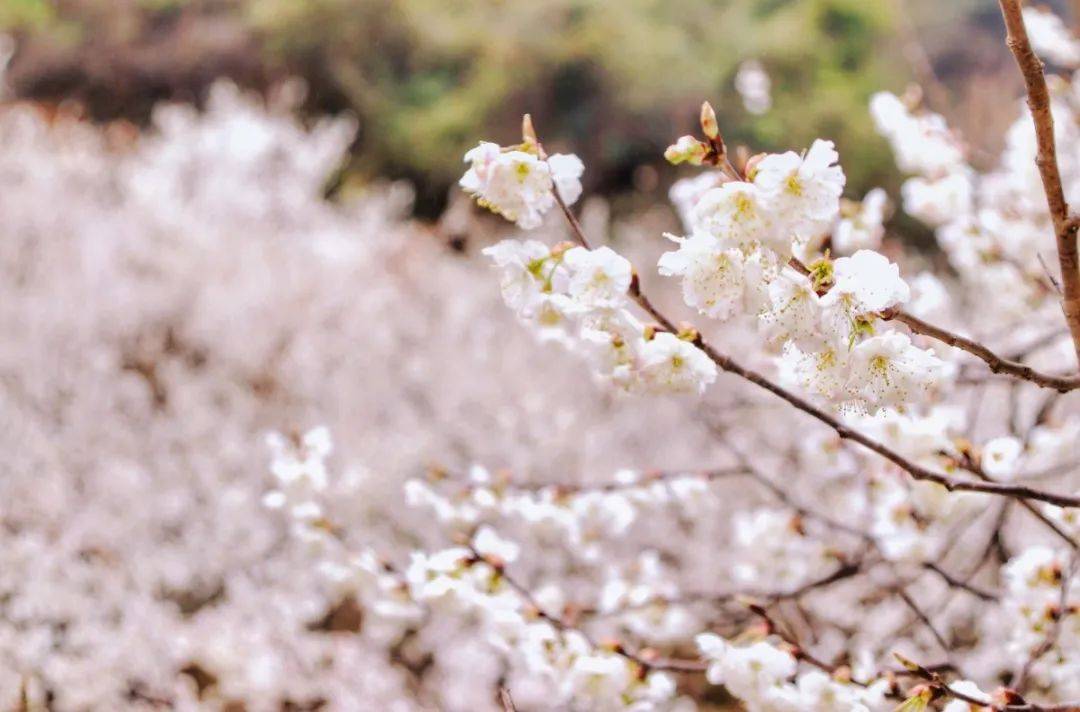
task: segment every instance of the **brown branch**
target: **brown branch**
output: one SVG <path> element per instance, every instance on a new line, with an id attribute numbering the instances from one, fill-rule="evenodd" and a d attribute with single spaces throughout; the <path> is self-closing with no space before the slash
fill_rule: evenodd
<path id="1" fill-rule="evenodd" d="M 1032 49 L 1023 18 L 1020 0 L 998 0 L 1007 31 L 1007 43 L 1023 76 L 1027 92 L 1027 102 L 1034 124 L 1037 142 L 1036 163 L 1040 172 L 1049 212 L 1054 227 L 1063 291 L 1063 310 L 1073 341 L 1078 360 L 1080 360 L 1080 256 L 1077 243 L 1078 220 L 1071 216 L 1065 197 L 1056 152 L 1054 127 L 1049 90 L 1043 70 L 1043 64 Z"/>
<path id="2" fill-rule="evenodd" d="M 585 632 L 563 617 L 547 612 L 539 603 L 529 589 L 509 574 L 501 562 L 491 562 L 470 545 L 469 549 L 476 560 L 486 561 L 497 569 L 501 580 L 514 590 L 533 614 L 537 617 L 548 622 L 561 632 L 575 632 L 580 635 L 593 647 L 599 649 L 609 649 L 614 653 L 638 665 L 643 671 L 656 670 L 674 672 L 703 672 L 708 668 L 704 661 L 652 656 L 648 650 L 634 652 L 619 644 L 608 646 L 601 646 Z"/>
<path id="3" fill-rule="evenodd" d="M 1003 704 L 969 695 L 956 690 L 943 680 L 937 669 L 921 665 L 899 655 L 895 655 L 906 668 L 906 673 L 924 680 L 940 695 L 962 701 L 974 706 L 1000 712 L 1080 712 L 1080 704 L 1075 703 L 1053 704 L 1046 705 L 1027 702 L 1017 692 L 1010 690 L 1002 690 L 1009 701 Z"/>
<path id="4" fill-rule="evenodd" d="M 581 608 L 576 611 L 577 615 L 593 618 L 603 618 L 631 613 L 656 605 L 670 606 L 675 605 L 707 604 L 718 605 L 739 601 L 753 602 L 757 605 L 770 605 L 786 601 L 794 601 L 815 590 L 828 587 L 837 582 L 854 577 L 863 571 L 863 562 L 844 563 L 827 575 L 786 591 L 766 591 L 749 589 L 739 591 L 715 593 L 691 592 L 673 596 L 658 596 L 645 601 L 610 611 L 602 611 L 596 608 Z"/>
<path id="5" fill-rule="evenodd" d="M 901 600 L 918 619 L 929 632 L 947 657 L 951 652 L 951 647 L 942 635 L 933 624 L 928 615 L 917 604 L 906 591 L 903 586 L 898 586 L 893 590 Z"/>
<path id="6" fill-rule="evenodd" d="M 998 355 L 986 346 L 974 340 L 929 323 L 898 308 L 890 308 L 878 314 L 882 319 L 895 321 L 905 324 L 912 332 L 927 336 L 964 351 L 984 361 L 993 373 L 1009 375 L 1063 393 L 1080 388 L 1080 376 L 1065 376 L 1042 373 L 1019 361 Z M 789 262 L 790 266 L 805 275 L 810 275 L 810 270 L 798 258 L 792 258 Z"/>
<path id="7" fill-rule="evenodd" d="M 597 493 L 618 492 L 646 487 L 656 483 L 663 483 L 681 479 L 695 479 L 707 482 L 713 482 L 733 477 L 746 476 L 753 477 L 753 473 L 744 467 L 715 468 L 700 470 L 666 470 L 646 471 L 640 479 L 624 482 L 614 481 L 591 483 L 551 482 L 516 482 L 510 481 L 491 484 L 476 484 L 465 481 L 463 477 L 451 475 L 440 467 L 433 470 L 431 478 L 435 481 L 446 478 L 471 490 L 480 487 L 490 487 L 500 492 L 537 492 L 545 490 L 552 491 L 561 496 L 569 496 L 585 493 Z"/>
<path id="8" fill-rule="evenodd" d="M 752 604 L 748 607 L 756 615 L 761 618 L 765 625 L 767 634 L 778 636 L 790 649 L 790 653 L 796 658 L 831 675 L 836 674 L 840 669 L 840 665 L 825 661 L 817 657 L 804 648 L 800 642 L 776 623 L 764 606 Z M 851 683 L 866 688 L 866 684 L 852 679 Z"/>
<path id="9" fill-rule="evenodd" d="M 949 93 L 937 75 L 929 56 L 919 37 L 918 32 L 906 8 L 906 0 L 893 0 L 893 9 L 902 43 L 901 51 L 920 85 L 930 99 L 934 109 L 943 113 L 949 105 Z"/>
<path id="10" fill-rule="evenodd" d="M 978 482 L 954 478 L 919 465 L 883 444 L 857 430 L 851 428 L 820 408 L 755 371 L 744 367 L 717 350 L 698 336 L 697 345 L 720 369 L 738 376 L 770 392 L 834 430 L 841 439 L 853 441 L 885 458 L 910 474 L 914 479 L 937 483 L 949 491 L 969 491 L 1023 499 L 1032 499 L 1064 507 L 1080 508 L 1080 497 L 1046 492 L 1024 485 L 1010 485 L 993 482 Z M 628 295 L 663 328 L 673 333 L 679 333 L 674 323 L 655 307 L 641 290 L 640 281 L 635 273 Z M 557 190 L 552 190 L 555 199 L 568 222 L 577 241 L 583 246 L 590 249 L 590 244 L 579 223 Z"/>
<path id="11" fill-rule="evenodd" d="M 999 600 L 997 595 L 980 588 L 964 580 L 958 578 L 949 573 L 938 565 L 932 562 L 927 562 L 922 565 L 927 570 L 936 574 L 948 585 L 952 588 L 957 588 L 965 591 L 985 601 L 989 602 Z"/>
<path id="12" fill-rule="evenodd" d="M 1035 518 L 1074 550 L 1080 549 L 1080 543 L 1054 522 L 1029 501 L 1022 499 L 1018 499 L 1019 505 L 1029 512 Z M 981 480 L 988 482 L 996 482 L 985 471 L 980 464 L 972 460 L 968 455 L 961 458 L 950 457 L 950 460 L 957 466 L 973 474 Z"/>
<path id="13" fill-rule="evenodd" d="M 499 700 L 504 712 L 516 712 L 517 708 L 508 689 L 505 687 L 499 687 Z"/>
<path id="14" fill-rule="evenodd" d="M 1080 507 L 1080 497 L 1046 492 L 1023 485 L 1011 485 L 994 482 L 981 482 L 958 479 L 929 469 L 917 464 L 883 444 L 857 430 L 853 429 L 819 408 L 754 371 L 743 367 L 715 350 L 711 345 L 701 340 L 700 347 L 721 369 L 739 376 L 778 396 L 793 406 L 828 426 L 842 439 L 853 441 L 883 457 L 907 472 L 915 479 L 937 483 L 950 491 L 970 491 L 1015 498 L 1037 500 L 1065 507 Z"/>
<path id="15" fill-rule="evenodd" d="M 999 374 L 1004 373 L 1062 393 L 1080 388 L 1080 376 L 1062 376 L 1042 373 L 1019 361 L 1015 361 L 998 355 L 982 344 L 973 340 L 929 323 L 900 309 L 889 309 L 879 315 L 884 319 L 896 321 L 905 324 L 913 332 L 933 338 L 955 348 L 968 352 L 985 362 L 992 372 Z"/>

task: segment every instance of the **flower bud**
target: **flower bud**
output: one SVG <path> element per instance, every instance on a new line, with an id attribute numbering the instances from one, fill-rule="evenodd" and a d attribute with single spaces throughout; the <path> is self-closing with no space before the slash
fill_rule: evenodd
<path id="1" fill-rule="evenodd" d="M 530 114 L 527 113 L 523 115 L 522 124 L 522 132 L 523 142 L 527 145 L 538 145 L 538 140 Z"/>
<path id="2" fill-rule="evenodd" d="M 679 138 L 677 142 L 666 149 L 664 155 L 665 159 L 670 163 L 677 165 L 684 162 L 693 165 L 701 165 L 708 152 L 708 147 L 703 143 L 694 137 L 687 135 Z"/>
<path id="3" fill-rule="evenodd" d="M 704 135 L 710 139 L 716 139 L 719 135 L 719 129 L 716 115 L 714 109 L 708 101 L 702 103 L 700 119 L 701 125 Z"/>

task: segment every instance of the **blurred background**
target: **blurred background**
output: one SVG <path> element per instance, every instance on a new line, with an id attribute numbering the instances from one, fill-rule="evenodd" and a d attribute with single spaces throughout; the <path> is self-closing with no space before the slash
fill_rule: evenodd
<path id="1" fill-rule="evenodd" d="M 885 143 L 873 133 L 866 111 L 867 98 L 876 89 L 902 90 L 911 80 L 922 80 L 933 108 L 946 114 L 976 144 L 995 136 L 1014 109 L 987 88 L 1016 83 L 1009 57 L 1001 51 L 1001 25 L 994 0 L 621 0 L 545 0 L 105 0 L 5 0 L 0 3 L 0 28 L 19 40 L 8 78 L 16 96 L 48 103 L 77 102 L 92 121 L 125 120 L 144 127 L 156 102 L 167 99 L 203 103 L 210 83 L 222 76 L 263 92 L 285 77 L 302 77 L 310 88 L 301 110 L 310 116 L 348 111 L 359 119 L 359 130 L 340 183 L 405 177 L 417 188 L 416 213 L 435 217 L 446 203 L 447 189 L 461 173 L 460 156 L 481 137 L 508 143 L 515 139 L 521 114 L 532 112 L 546 141 L 578 151 L 588 167 L 586 189 L 614 196 L 652 187 L 671 178 L 657 160 L 670 140 L 690 129 L 702 98 L 716 105 L 728 139 L 760 150 L 803 146 L 816 136 L 837 140 L 854 195 L 875 184 L 893 188 L 895 177 Z M 759 116 L 747 111 L 736 89 L 738 69 L 746 59 L 758 61 L 771 81 L 771 106 Z"/>

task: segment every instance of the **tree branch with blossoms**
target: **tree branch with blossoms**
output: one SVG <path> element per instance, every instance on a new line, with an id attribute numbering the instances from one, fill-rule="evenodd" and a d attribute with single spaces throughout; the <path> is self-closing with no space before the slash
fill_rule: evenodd
<path id="1" fill-rule="evenodd" d="M 1026 364 L 1002 357 L 980 342 L 934 324 L 902 308 L 911 293 L 898 268 L 878 253 L 865 249 L 844 257 L 815 256 L 807 246 L 836 220 L 844 177 L 831 142 L 817 141 L 806 154 L 758 155 L 737 170 L 730 162 L 711 107 L 703 105 L 701 119 L 704 140 L 685 135 L 665 152 L 669 162 L 718 166 L 717 178 L 693 205 L 687 237 L 671 237 L 679 248 L 663 255 L 658 264 L 661 275 L 681 278 L 684 303 L 706 316 L 725 322 L 741 313 L 757 318 L 766 343 L 780 353 L 794 377 L 782 382 L 736 361 L 707 340 L 695 325 L 674 320 L 649 297 L 632 265 L 608 247 L 594 247 L 570 207 L 579 195 L 581 164 L 563 155 L 548 155 L 527 116 L 521 145 L 504 148 L 485 143 L 465 158 L 471 165 L 461 184 L 487 207 L 528 229 L 549 209 L 559 207 L 575 242 L 550 248 L 536 242 L 505 241 L 484 251 L 501 271 L 503 297 L 523 321 L 534 323 L 544 337 L 581 350 L 603 379 L 628 392 L 703 392 L 720 370 L 741 377 L 829 427 L 838 438 L 859 444 L 904 471 L 917 483 L 929 483 L 947 492 L 992 494 L 1017 501 L 1051 531 L 1075 548 L 1074 539 L 1036 506 L 1036 502 L 1067 508 L 1080 507 L 1080 496 L 1045 491 L 1020 482 L 1002 482 L 983 471 L 961 448 L 943 459 L 957 471 L 971 472 L 976 479 L 961 478 L 936 468 L 852 424 L 852 413 L 874 416 L 894 408 L 902 413 L 949 378 L 938 355 L 914 345 L 904 331 L 877 331 L 888 322 L 903 323 L 911 332 L 968 352 L 998 372 L 1064 393 L 1080 387 L 1080 377 L 1049 375 Z M 895 572 L 891 592 L 915 614 L 947 656 L 951 644 L 905 587 L 904 577 Z M 979 600 L 997 605 L 999 597 L 952 575 L 931 561 L 922 570 L 934 574 L 952 590 L 964 590 Z M 784 503 L 813 518 L 812 510 L 797 505 L 784 491 L 757 477 L 744 459 L 738 463 Z M 729 600 L 725 594 L 649 599 L 664 604 Z M 727 657 L 729 648 L 712 640 L 698 643 L 707 656 Z M 860 571 L 861 564 L 848 564 L 824 579 L 824 586 Z M 836 531 L 849 531 L 877 549 L 876 539 L 842 524 Z M 634 305 L 653 323 L 641 323 L 626 307 Z M 927 702 L 920 691 L 909 700 Z M 778 671 L 788 664 L 777 658 Z"/>
<path id="2" fill-rule="evenodd" d="M 993 482 L 978 482 L 958 479 L 929 469 L 910 461 L 897 452 L 852 428 L 813 404 L 757 372 L 743 366 L 720 352 L 704 340 L 698 330 L 692 327 L 680 330 L 671 319 L 662 313 L 642 291 L 639 279 L 627 265 L 630 275 L 626 294 L 644 311 L 651 316 L 668 335 L 679 335 L 695 345 L 721 370 L 738 376 L 770 392 L 834 430 L 841 438 L 855 442 L 889 460 L 917 479 L 936 483 L 951 491 L 979 492 L 1021 499 L 1031 499 L 1067 507 L 1080 507 L 1080 496 L 1063 495 L 1043 491 L 1024 485 L 1010 485 Z M 590 250 L 590 243 L 559 189 L 550 190 L 552 200 L 565 216 L 575 239 L 583 249 Z M 540 160 L 551 165 L 533 128 L 531 118 L 526 117 L 526 145 L 534 148 Z M 702 143 L 699 152 L 701 156 L 710 156 L 713 149 Z M 694 149 L 684 149 L 692 153 Z"/>
<path id="3" fill-rule="evenodd" d="M 439 532 L 419 532 L 407 565 L 389 568 L 369 553 L 357 554 L 327 511 L 335 498 L 316 464 L 278 467 L 287 492 L 270 498 L 305 526 L 304 538 L 327 548 L 323 569 L 373 610 L 405 614 L 462 613 L 504 657 L 494 689 L 513 688 L 526 708 L 535 702 L 521 672 L 552 690 L 546 705 L 604 709 L 665 709 L 683 691 L 701 692 L 701 674 L 755 712 L 783 709 L 904 710 L 1057 710 L 1071 707 L 1030 702 L 1022 696 L 1074 698 L 1077 605 L 1075 551 L 1080 533 L 1080 495 L 1067 490 L 1080 424 L 1068 418 L 1069 392 L 1080 388 L 1080 376 L 1056 374 L 1040 357 L 1064 343 L 1056 301 L 1035 235 L 1047 237 L 1043 190 L 1023 169 L 1045 146 L 1014 129 L 1001 167 L 982 177 L 967 163 L 965 146 L 913 91 L 904 97 L 876 94 L 870 110 L 908 177 L 901 191 L 906 212 L 930 225 L 955 271 L 948 286 L 929 271 L 907 276 L 882 247 L 889 208 L 885 191 L 872 190 L 860 201 L 845 200 L 846 177 L 833 142 L 816 139 L 806 151 L 754 155 L 740 147 L 734 164 L 710 105 L 700 111 L 701 138 L 683 135 L 664 154 L 670 162 L 704 167 L 700 177 L 678 182 L 671 192 L 685 230 L 655 264 L 658 274 L 676 286 L 696 322 L 685 322 L 653 294 L 648 276 L 583 228 L 572 207 L 581 195 L 582 162 L 573 155 L 548 152 L 527 115 L 516 145 L 483 142 L 467 153 L 461 185 L 480 205 L 529 231 L 552 213 L 563 214 L 572 240 L 554 243 L 507 239 L 482 250 L 498 271 L 503 302 L 541 338 L 575 351 L 609 390 L 639 396 L 702 396 L 723 371 L 752 384 L 732 400 L 670 414 L 657 407 L 648 418 L 676 418 L 693 449 L 690 469 L 622 470 L 611 479 L 567 478 L 548 462 L 548 481 L 491 473 L 476 465 L 454 478 L 454 467 L 405 484 L 405 500 L 439 523 Z M 1041 42 L 1080 68 L 1080 44 L 1041 15 Z M 994 327 L 1027 344 L 1014 356 L 980 341 Z M 970 355 L 1009 378 L 972 381 L 963 374 Z M 320 499 L 298 485 L 297 469 L 313 471 Z M 889 655 L 942 660 L 895 669 Z M 971 317 L 952 312 L 951 293 L 968 297 Z M 989 425 L 979 414 L 992 406 L 1007 414 Z M 799 411 L 827 427 L 802 430 Z M 704 324 L 731 324 L 722 334 Z M 1014 686 L 984 693 L 984 684 Z"/>

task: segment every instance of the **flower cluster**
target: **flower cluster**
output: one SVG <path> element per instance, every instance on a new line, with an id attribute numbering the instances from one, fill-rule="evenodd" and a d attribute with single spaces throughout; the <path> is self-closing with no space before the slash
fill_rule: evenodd
<path id="1" fill-rule="evenodd" d="M 911 292 L 896 267 L 880 254 L 866 249 L 833 262 L 825 258 L 815 263 L 809 276 L 787 265 L 837 227 L 845 244 L 876 241 L 885 209 L 881 193 L 871 194 L 860 209 L 841 219 L 840 200 L 845 178 L 832 142 L 818 140 L 802 157 L 794 152 L 756 157 L 747 168 L 747 180 L 723 180 L 689 199 L 689 237 L 672 237 L 679 249 L 665 253 L 657 263 L 661 275 L 681 277 L 684 303 L 710 318 L 726 320 L 738 315 L 759 315 L 770 341 L 783 355 L 784 373 L 808 390 L 850 410 L 874 412 L 886 407 L 901 408 L 933 388 L 945 375 L 945 365 L 929 351 L 916 347 L 903 332 L 875 333 L 874 322 L 880 313 L 907 302 Z M 557 338 L 586 351 L 599 375 L 630 391 L 701 391 L 715 379 L 716 366 L 690 340 L 642 325 L 627 308 L 627 290 L 636 286 L 630 263 L 606 246 L 597 249 L 508 240 L 484 250 L 500 270 L 503 299 L 524 320 L 536 326 L 542 338 Z M 512 185 L 502 203 L 536 203 L 535 195 L 553 188 L 534 189 L 527 179 Z M 680 161 L 696 146 L 708 146 L 691 136 L 668 151 Z M 711 111 L 705 106 L 702 125 L 715 135 Z M 462 181 L 473 184 L 475 168 Z"/>
<path id="2" fill-rule="evenodd" d="M 709 664 L 707 677 L 712 684 L 722 684 L 744 703 L 751 712 L 795 712 L 801 710 L 842 710 L 854 712 L 867 712 L 889 709 L 886 697 L 887 684 L 884 680 L 868 686 L 837 680 L 819 669 L 798 674 L 799 663 L 791 653 L 764 639 L 748 645 L 733 644 L 714 634 L 702 634 L 696 637 L 696 643 Z"/>
<path id="3" fill-rule="evenodd" d="M 535 325 L 541 337 L 558 339 L 581 350 L 593 366 L 595 373 L 626 390 L 637 392 L 700 392 L 716 378 L 717 367 L 697 346 L 679 335 L 657 331 L 639 321 L 629 309 L 628 291 L 634 278 L 631 263 L 606 246 L 591 250 L 579 246 L 557 245 L 553 250 L 538 241 L 506 240 L 484 250 L 500 270 L 502 295 L 522 320 Z"/>
<path id="4" fill-rule="evenodd" d="M 556 205 L 555 190 L 567 205 L 574 204 L 582 192 L 580 179 L 585 167 L 575 155 L 556 154 L 545 157 L 538 156 L 538 146 L 527 141 L 520 146 L 505 148 L 491 142 L 483 142 L 465 154 L 465 161 L 471 165 L 460 181 L 461 187 L 476 198 L 479 203 L 525 229 L 531 229 L 539 226 L 545 213 Z"/>
<path id="5" fill-rule="evenodd" d="M 883 407 L 903 407 L 931 389 L 946 375 L 946 367 L 933 353 L 917 347 L 901 332 L 875 333 L 877 315 L 907 302 L 911 293 L 896 267 L 880 254 L 866 248 L 834 261 L 824 257 L 812 264 L 808 274 L 793 267 L 802 264 L 793 256 L 812 254 L 830 234 L 843 249 L 880 243 L 885 205 L 884 192 L 872 190 L 860 206 L 840 204 L 845 179 L 832 143 L 818 140 L 803 157 L 792 152 L 754 157 L 746 167 L 746 180 L 720 179 L 720 185 L 700 191 L 678 189 L 691 236 L 676 239 L 680 249 L 665 254 L 658 263 L 662 274 L 682 277 L 684 302 L 706 316 L 725 320 L 737 315 L 758 316 L 768 341 L 782 353 L 781 370 L 795 384 L 852 411 L 876 412 Z"/>

